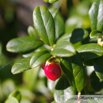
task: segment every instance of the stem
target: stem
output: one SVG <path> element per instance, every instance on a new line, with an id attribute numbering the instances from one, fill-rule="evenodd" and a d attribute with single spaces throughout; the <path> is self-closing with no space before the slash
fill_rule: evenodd
<path id="1" fill-rule="evenodd" d="M 81 92 L 78 92 L 78 98 L 80 101 L 81 97 Z"/>

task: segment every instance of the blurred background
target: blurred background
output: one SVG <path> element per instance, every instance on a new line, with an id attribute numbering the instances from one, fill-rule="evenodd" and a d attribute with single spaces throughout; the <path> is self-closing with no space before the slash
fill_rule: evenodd
<path id="1" fill-rule="evenodd" d="M 23 73 L 21 73 L 17 75 L 12 75 L 11 72 L 11 68 L 14 62 L 20 59 L 21 57 L 22 59 L 21 54 L 11 53 L 6 51 L 6 45 L 9 40 L 18 37 L 28 35 L 27 32 L 28 25 L 29 26 L 33 26 L 32 14 L 35 7 L 38 6 L 43 5 L 49 8 L 50 7 L 54 7 L 59 9 L 61 14 L 64 19 L 65 25 L 65 33 L 71 32 L 74 28 L 80 27 L 85 28 L 90 28 L 90 23 L 88 14 L 89 8 L 90 8 L 92 3 L 95 0 L 60 0 L 57 2 L 53 4 L 50 4 L 46 3 L 42 0 L 0 0 L 0 103 L 4 103 L 10 93 L 16 89 L 19 89 L 22 95 L 22 98 L 21 103 L 51 103 L 52 100 L 53 102 L 53 97 L 51 93 L 47 88 L 47 80 L 45 77 L 42 69 L 38 68 L 34 70 L 29 70 Z"/>

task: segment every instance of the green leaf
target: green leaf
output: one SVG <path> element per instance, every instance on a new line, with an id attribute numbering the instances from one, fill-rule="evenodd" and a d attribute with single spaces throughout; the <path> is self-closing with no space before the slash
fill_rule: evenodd
<path id="1" fill-rule="evenodd" d="M 58 9 L 51 7 L 53 8 L 49 8 L 50 13 L 51 13 L 53 18 L 55 18 L 59 11 L 58 10 Z"/>
<path id="2" fill-rule="evenodd" d="M 96 58 L 103 55 L 103 49 L 99 44 L 93 43 L 89 43 L 91 44 L 86 44 L 79 47 L 77 50 L 80 54 L 82 58 L 82 59 L 86 60 Z"/>
<path id="3" fill-rule="evenodd" d="M 39 51 L 51 51 L 46 48 L 47 47 L 42 46 L 40 47 L 39 47 L 33 51 L 28 53 L 23 54 L 23 57 L 29 57 L 35 55 L 33 54 Z"/>
<path id="4" fill-rule="evenodd" d="M 102 32 L 103 30 L 103 11 L 102 13 L 103 7 L 103 0 L 96 0 L 92 5 L 91 10 L 90 8 L 89 14 L 91 25 L 92 30 L 98 30 Z"/>
<path id="5" fill-rule="evenodd" d="M 43 6 L 39 6 L 41 7 L 36 7 L 33 12 L 33 18 L 34 26 L 37 32 L 45 44 L 52 46 L 53 46 L 53 45 L 55 42 L 55 26 L 53 18 L 51 14 L 47 8 Z"/>
<path id="6" fill-rule="evenodd" d="M 63 18 L 62 17 L 59 12 L 54 19 L 55 23 L 55 35 L 57 37 L 55 37 L 57 41 L 60 37 L 64 32 L 65 27 Z"/>
<path id="7" fill-rule="evenodd" d="M 67 34 L 63 34 L 58 40 L 57 43 L 64 41 L 66 41 L 70 42 L 71 32 L 70 34 L 66 33 Z"/>
<path id="8" fill-rule="evenodd" d="M 16 90 L 10 94 L 9 97 L 15 97 L 18 101 L 19 103 L 21 100 L 21 93 L 17 90 Z"/>
<path id="9" fill-rule="evenodd" d="M 18 61 L 13 65 L 12 70 L 11 70 L 13 74 L 17 74 L 29 69 L 30 69 L 30 65 L 29 64 L 31 57 L 26 57 L 28 58 L 24 58 Z"/>
<path id="10" fill-rule="evenodd" d="M 53 3 L 59 0 L 44 0 L 44 1 L 49 3 Z"/>
<path id="11" fill-rule="evenodd" d="M 87 30 L 79 28 L 75 29 L 74 29 L 72 33 L 68 34 L 68 33 L 63 35 L 57 42 L 66 41 L 68 41 L 72 43 L 76 43 L 83 40 L 88 37 L 89 34 Z"/>
<path id="12" fill-rule="evenodd" d="M 90 83 L 92 87 L 96 92 L 100 91 L 103 87 L 103 81 L 100 80 L 96 75 L 95 71 L 94 70 L 90 76 Z"/>
<path id="13" fill-rule="evenodd" d="M 50 56 L 51 56 L 49 52 L 45 51 L 38 51 L 40 52 L 36 52 L 32 57 L 30 61 L 30 64 L 31 68 L 34 68 L 40 65 L 46 61 L 46 60 L 50 58 Z"/>
<path id="14" fill-rule="evenodd" d="M 70 40 L 71 43 L 75 43 L 81 41 L 87 37 L 88 37 L 89 34 L 88 31 L 80 28 L 76 28 L 78 29 L 74 29 L 74 31 L 72 33 Z"/>
<path id="15" fill-rule="evenodd" d="M 72 61 L 72 65 L 73 73 L 75 81 L 76 87 L 79 92 L 82 91 L 83 87 L 84 89 L 85 81 L 84 69 L 80 55 L 77 53 L 77 54 L 72 57 L 71 56 Z"/>
<path id="16" fill-rule="evenodd" d="M 70 85 L 66 77 L 63 75 L 58 81 L 55 87 L 54 96 L 54 100 L 55 98 L 56 103 L 65 103 L 68 99 L 72 98 L 72 96 L 76 94 L 75 89 L 71 86 Z"/>
<path id="17" fill-rule="evenodd" d="M 5 102 L 6 103 L 19 103 L 16 98 L 12 97 L 8 98 Z"/>
<path id="18" fill-rule="evenodd" d="M 74 55 L 76 51 L 75 50 L 73 46 L 70 42 L 66 41 L 62 41 L 58 43 L 57 43 L 55 47 L 54 46 L 54 50 L 50 53 L 53 55 L 61 57 L 69 57 Z"/>
<path id="19" fill-rule="evenodd" d="M 100 57 L 95 59 L 94 62 L 94 68 L 97 76 L 101 79 L 103 79 L 103 56 Z"/>
<path id="20" fill-rule="evenodd" d="M 71 85 L 72 86 L 76 89 L 75 84 L 75 82 L 73 74 L 72 66 L 70 61 L 69 58 L 61 58 L 61 60 L 60 65 L 67 79 Z"/>
<path id="21" fill-rule="evenodd" d="M 38 40 L 40 39 L 35 39 L 34 41 L 34 38 L 27 36 L 23 36 L 25 37 L 15 38 L 13 39 L 8 42 L 6 47 L 8 51 L 17 53 L 18 52 L 26 52 L 34 49 L 42 45 L 42 41 Z"/>
<path id="22" fill-rule="evenodd" d="M 32 26 L 29 26 L 27 32 L 28 30 L 28 34 L 35 39 L 36 38 L 37 39 L 38 38 L 34 29 Z"/>
<path id="23" fill-rule="evenodd" d="M 96 37 L 100 37 L 103 36 L 103 33 L 97 30 L 93 30 L 90 34 L 91 39 L 92 38 Z"/>

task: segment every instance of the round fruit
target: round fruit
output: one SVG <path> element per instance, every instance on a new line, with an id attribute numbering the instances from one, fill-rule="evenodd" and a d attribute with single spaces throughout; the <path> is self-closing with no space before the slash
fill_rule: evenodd
<path id="1" fill-rule="evenodd" d="M 44 70 L 45 74 L 49 79 L 54 81 L 60 77 L 61 75 L 61 71 L 60 66 L 56 63 L 52 63 L 50 64 L 45 66 Z"/>
<path id="2" fill-rule="evenodd" d="M 41 64 L 41 68 L 44 69 L 45 67 L 46 62 L 45 62 Z"/>

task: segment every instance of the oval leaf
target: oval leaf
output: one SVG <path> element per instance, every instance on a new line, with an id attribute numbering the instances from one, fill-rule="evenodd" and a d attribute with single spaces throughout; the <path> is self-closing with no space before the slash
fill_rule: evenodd
<path id="1" fill-rule="evenodd" d="M 100 91 L 103 87 L 103 81 L 100 80 L 96 75 L 95 71 L 93 71 L 90 76 L 90 83 L 92 87 L 96 92 Z"/>
<path id="2" fill-rule="evenodd" d="M 34 26 L 37 32 L 45 44 L 50 45 L 52 46 L 55 42 L 55 27 L 53 18 L 51 14 L 47 8 L 43 6 L 39 6 L 41 7 L 36 7 L 33 12 L 33 18 Z"/>
<path id="3" fill-rule="evenodd" d="M 69 58 L 62 58 L 60 64 L 61 67 L 67 79 L 71 85 L 72 86 L 76 89 L 75 84 L 75 82 L 73 74 L 72 67 L 70 62 L 71 61 L 67 59 Z"/>
<path id="4" fill-rule="evenodd" d="M 103 79 L 103 56 L 100 57 L 95 59 L 94 62 L 94 68 L 97 76 L 101 79 Z"/>
<path id="5" fill-rule="evenodd" d="M 23 57 L 29 57 L 35 55 L 33 54 L 39 51 L 51 51 L 46 48 L 47 47 L 42 46 L 40 47 L 39 47 L 33 51 L 28 53 L 23 54 Z"/>
<path id="6" fill-rule="evenodd" d="M 73 73 L 75 81 L 75 82 L 77 89 L 79 92 L 82 91 L 83 88 L 85 84 L 85 79 L 84 70 L 81 58 L 78 53 L 77 54 L 72 57 L 71 56 L 72 61 L 72 65 Z"/>
<path id="7" fill-rule="evenodd" d="M 21 93 L 17 90 L 16 90 L 10 94 L 9 97 L 15 97 L 18 101 L 19 103 L 21 100 Z"/>
<path id="8" fill-rule="evenodd" d="M 86 60 L 98 57 L 103 55 L 103 49 L 99 44 L 93 43 L 89 43 L 91 44 L 86 44 L 79 47 L 77 50 L 80 54 L 82 58 L 82 59 Z"/>
<path id="9" fill-rule="evenodd" d="M 18 61 L 13 65 L 12 70 L 11 70 L 13 74 L 17 74 L 29 69 L 30 69 L 30 65 L 29 64 L 31 57 L 26 57 L 28 58 L 24 58 Z"/>
<path id="10" fill-rule="evenodd" d="M 93 30 L 90 34 L 91 39 L 92 38 L 96 37 L 100 37 L 103 36 L 103 33 L 97 30 Z"/>
<path id="11" fill-rule="evenodd" d="M 67 34 L 63 34 L 58 40 L 57 43 L 64 41 L 66 41 L 70 42 L 71 32 L 70 34 L 66 33 Z"/>
<path id="12" fill-rule="evenodd" d="M 51 7 L 53 8 L 49 8 L 50 13 L 52 14 L 53 18 L 55 18 L 59 11 L 58 10 L 58 9 Z"/>
<path id="13" fill-rule="evenodd" d="M 17 38 L 11 40 L 8 42 L 6 47 L 8 51 L 17 53 L 18 52 L 26 52 L 34 49 L 42 45 L 42 41 L 38 40 L 40 39 L 35 39 L 34 41 L 34 38 L 27 36 L 23 37 Z"/>
<path id="14" fill-rule="evenodd" d="M 28 30 L 28 34 L 35 39 L 36 38 L 37 40 L 37 36 L 35 31 L 33 27 L 31 26 L 29 26 L 27 32 Z"/>
<path id="15" fill-rule="evenodd" d="M 38 51 L 40 52 L 36 52 L 32 57 L 30 61 L 30 64 L 31 68 L 34 68 L 40 65 L 46 61 L 46 60 L 50 58 L 50 56 L 51 56 L 49 52 L 45 51 Z"/>
<path id="16" fill-rule="evenodd" d="M 54 100 L 55 98 L 56 103 L 65 103 L 68 99 L 72 98 L 72 96 L 76 94 L 75 89 L 71 86 L 70 85 L 68 81 L 64 75 L 58 80 L 58 81 L 55 87 L 54 96 Z"/>
<path id="17" fill-rule="evenodd" d="M 76 28 L 78 29 L 74 29 L 74 32 L 73 30 L 72 34 L 70 38 L 70 42 L 72 43 L 75 43 L 80 41 L 86 38 L 86 36 L 87 38 L 89 34 L 88 31 L 80 28 Z"/>
<path id="18" fill-rule="evenodd" d="M 57 43 L 55 47 L 54 46 L 54 50 L 50 53 L 53 55 L 55 55 L 61 57 L 68 57 L 72 56 L 76 53 L 74 48 L 72 44 L 70 42 L 66 41 L 62 41 L 58 43 Z"/>
<path id="19" fill-rule="evenodd" d="M 6 103 L 19 103 L 16 98 L 12 97 L 8 98 L 5 102 Z"/>
<path id="20" fill-rule="evenodd" d="M 102 32 L 103 30 L 103 11 L 102 13 L 103 7 L 103 0 L 96 0 L 93 4 L 89 12 L 89 14 L 91 25 L 92 30 L 98 30 Z"/>

